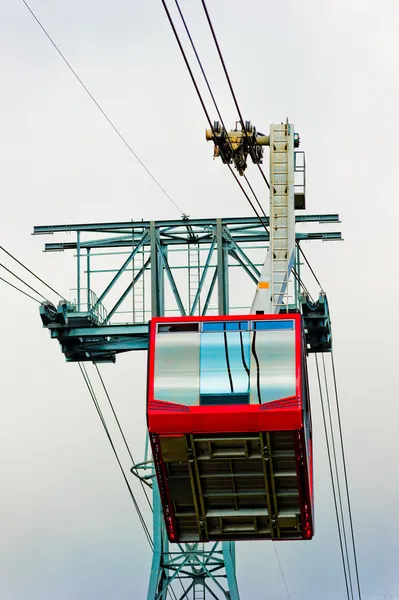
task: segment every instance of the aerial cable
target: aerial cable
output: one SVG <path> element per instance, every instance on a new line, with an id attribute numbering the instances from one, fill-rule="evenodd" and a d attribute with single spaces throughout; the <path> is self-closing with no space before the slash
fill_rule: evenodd
<path id="1" fill-rule="evenodd" d="M 84 365 L 80 362 L 77 363 L 79 367 L 97 412 L 114 454 L 127 487 L 131 498 L 148 541 L 152 550 L 153 548 L 153 543 L 152 538 L 138 504 L 132 489 L 127 478 L 107 426 L 93 387 L 91 383 L 90 378 Z"/>
<path id="2" fill-rule="evenodd" d="M 250 147 L 253 147 L 247 131 L 245 125 L 238 103 L 228 72 L 221 50 L 216 36 L 210 16 L 207 8 L 205 0 L 201 0 L 206 16 L 215 44 L 229 87 L 237 110 L 242 128 L 250 143 Z M 259 170 L 268 188 L 270 189 L 270 185 L 263 171 L 258 163 L 256 163 Z"/>
<path id="3" fill-rule="evenodd" d="M 307 265 L 310 270 L 316 281 L 320 287 L 321 291 L 323 291 L 323 287 L 320 282 L 318 278 L 310 264 L 300 245 L 299 241 L 296 242 L 299 251 L 302 256 L 304 259 Z"/>
<path id="4" fill-rule="evenodd" d="M 237 110 L 242 128 L 246 136 L 250 143 L 250 147 L 252 148 L 252 143 L 248 135 L 242 115 L 230 78 L 222 53 L 206 4 L 205 0 L 201 0 L 213 38 L 215 43 L 229 87 Z M 293 270 L 293 274 L 295 278 L 302 287 L 307 295 L 311 298 L 311 296 L 294 268 Z M 256 164 L 268 188 L 270 189 L 270 184 L 258 162 Z M 245 175 L 244 176 L 260 207 L 261 206 L 256 196 Z M 261 220 L 256 210 L 255 212 L 260 220 Z M 261 209 L 266 218 L 266 216 L 262 207 Z"/>
<path id="5" fill-rule="evenodd" d="M 273 544 L 273 547 L 275 552 L 279 567 L 285 587 L 286 593 L 288 600 L 291 600 L 291 598 L 286 581 L 284 573 L 282 567 L 281 563 L 277 550 L 274 540 L 272 540 Z"/>
<path id="6" fill-rule="evenodd" d="M 345 453 L 343 441 L 343 437 L 340 413 L 337 384 L 333 351 L 331 353 L 331 360 L 335 395 L 335 399 L 338 421 L 338 426 L 340 439 L 340 443 L 343 462 L 344 477 L 345 483 L 346 495 L 348 506 L 349 519 L 350 525 L 355 567 L 356 579 L 359 600 L 362 598 L 360 584 L 358 568 L 357 555 L 355 541 L 351 506 L 347 474 Z"/>
<path id="7" fill-rule="evenodd" d="M 58 296 L 65 300 L 66 300 L 64 296 L 58 292 L 48 284 L 35 273 L 2 246 L 0 246 L 0 250 L 4 252 L 16 262 L 32 275 L 39 281 Z M 38 294 L 43 297 L 42 294 Z"/>
<path id="8" fill-rule="evenodd" d="M 328 412 L 328 420 L 329 420 L 333 459 L 336 479 L 338 502 L 340 511 L 342 526 L 343 540 L 348 568 L 348 579 L 351 592 L 351 598 L 353 599 L 353 590 L 351 572 L 349 558 L 345 522 L 343 513 L 341 489 L 338 470 L 334 436 L 329 393 L 327 376 L 324 357 L 324 353 L 322 353 L 322 362 L 326 395 L 327 408 Z"/>
<path id="9" fill-rule="evenodd" d="M 114 445 L 99 404 L 96 395 L 85 366 L 80 362 L 78 362 L 79 367 L 94 404 L 103 426 L 123 476 L 141 523 L 151 548 L 153 548 L 153 544 L 152 539 L 133 492 L 126 476 Z"/>
<path id="10" fill-rule="evenodd" d="M 214 95 L 208 79 L 199 56 L 195 45 L 180 6 L 178 0 L 174 0 L 176 5 L 184 27 L 196 58 L 208 90 L 219 118 L 224 130 L 227 131 L 225 124 Z M 267 218 L 263 208 L 245 173 L 244 178 L 248 185 L 259 207 L 263 214 L 265 219 Z M 210 123 L 213 134 L 215 134 L 214 128 L 208 116 L 208 122 Z M 230 138 L 227 137 L 228 144 L 230 145 L 231 150 L 233 150 Z M 232 175 L 235 175 L 231 168 Z M 239 183 L 239 181 L 236 177 L 237 183 Z M 268 231 L 265 225 L 264 226 L 267 232 Z M 187 66 L 188 61 L 185 60 Z M 251 207 L 255 210 L 253 206 Z M 204 105 L 203 107 L 205 111 Z"/>
<path id="11" fill-rule="evenodd" d="M 165 0 L 161 0 L 178 44 L 185 63 L 205 114 L 213 134 L 215 135 L 214 125 L 211 120 L 200 92 L 182 45 L 171 16 L 166 4 Z M 214 95 L 200 59 L 193 40 L 179 5 L 178 0 L 174 0 L 176 5 L 199 66 L 216 110 L 220 120 L 224 129 L 226 128 Z M 235 173 L 230 164 L 226 163 L 231 173 L 242 191 L 267 234 L 269 233 L 264 220 L 260 215 Z M 244 178 L 248 185 L 266 221 L 267 218 L 262 206 L 245 173 Z M 309 292 L 294 268 L 293 275 L 308 296 L 312 299 Z M 232 90 L 243 127 L 248 138 L 239 108 L 238 103 L 233 90 Z M 257 165 L 269 189 L 270 185 L 259 165 Z M 214 36 L 216 37 L 212 24 L 209 19 L 210 25 Z M 231 87 L 231 83 L 227 72 L 228 81 Z M 227 71 L 223 58 L 221 56 L 223 64 Z M 232 145 L 229 139 L 230 146 Z"/>
<path id="12" fill-rule="evenodd" d="M 47 302 L 48 300 L 44 295 L 39 292 L 34 288 L 17 275 L 7 267 L 4 264 L 0 263 L 0 267 L 4 268 L 4 269 L 30 289 L 45 300 Z"/>
<path id="13" fill-rule="evenodd" d="M 324 428 L 326 443 L 329 466 L 333 495 L 339 541 L 344 575 L 347 597 L 348 600 L 350 600 L 349 588 L 348 583 L 348 578 L 344 554 L 341 530 L 338 511 L 336 493 L 331 460 L 330 446 L 328 437 L 326 419 L 323 397 L 322 385 L 321 382 L 317 353 L 315 355 L 315 361 L 318 381 Z"/>
<path id="14" fill-rule="evenodd" d="M 122 428 L 120 422 L 114 409 L 114 407 L 104 381 L 97 364 L 94 363 L 97 373 L 105 393 L 116 422 L 120 433 L 124 442 L 124 444 L 131 460 L 133 468 L 136 464 Z M 147 494 L 147 491 L 143 482 L 140 477 L 140 482 L 143 490 L 146 497 L 147 502 L 152 512 L 153 509 L 151 503 Z"/>
<path id="15" fill-rule="evenodd" d="M 123 143 L 162 192 L 179 211 L 182 214 L 184 214 L 181 209 L 155 177 L 152 173 L 139 157 L 123 135 L 103 109 L 66 58 L 42 24 L 36 15 L 25 0 L 21 0 L 24 4 L 41 29 L 55 49 L 64 62 L 80 84 L 95 105 Z"/>
<path id="16" fill-rule="evenodd" d="M 210 127 L 214 135 L 215 135 L 214 125 L 213 125 L 201 94 L 184 50 L 167 6 L 165 0 L 161 0 L 168 18 L 169 22 L 174 34 L 186 66 L 200 102 Z M 268 233 L 266 226 L 247 193 L 234 172 L 230 164 L 226 163 L 234 178 L 250 204 L 265 230 Z"/>
<path id="17" fill-rule="evenodd" d="M 26 296 L 30 298 L 39 304 L 42 304 L 42 301 L 39 300 L 30 295 L 8 281 L 1 277 L 0 276 L 0 280 L 18 291 Z"/>

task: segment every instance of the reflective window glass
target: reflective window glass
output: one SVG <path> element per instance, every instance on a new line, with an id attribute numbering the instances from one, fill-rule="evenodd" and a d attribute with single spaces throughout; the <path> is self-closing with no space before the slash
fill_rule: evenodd
<path id="1" fill-rule="evenodd" d="M 156 335 L 154 378 L 154 399 L 189 405 L 195 405 L 199 403 L 199 384 L 200 334 L 195 332 L 180 331 L 178 332 L 161 333 Z"/>
<path id="2" fill-rule="evenodd" d="M 200 379 L 200 390 L 201 398 L 205 395 L 223 395 L 223 403 L 234 403 L 234 395 L 249 395 L 249 367 L 250 361 L 249 332 L 230 331 L 218 332 L 205 332 L 201 334 Z M 247 401 L 249 398 L 245 398 L 237 401 Z M 229 400 L 229 395 L 233 397 Z"/>
<path id="3" fill-rule="evenodd" d="M 290 320 L 264 320 L 262 321 L 258 321 L 253 323 L 254 329 L 259 330 L 290 330 L 294 329 L 294 321 Z"/>

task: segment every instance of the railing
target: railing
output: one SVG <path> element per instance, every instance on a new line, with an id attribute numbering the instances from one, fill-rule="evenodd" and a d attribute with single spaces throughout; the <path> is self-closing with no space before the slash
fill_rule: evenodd
<path id="1" fill-rule="evenodd" d="M 105 323 L 107 316 L 107 312 L 103 304 L 98 302 L 98 298 L 92 290 L 87 288 L 80 288 L 79 293 L 79 303 L 78 300 L 78 288 L 74 288 L 70 290 L 70 304 L 75 308 L 74 312 L 79 313 L 91 314 L 94 319 L 100 324 Z"/>

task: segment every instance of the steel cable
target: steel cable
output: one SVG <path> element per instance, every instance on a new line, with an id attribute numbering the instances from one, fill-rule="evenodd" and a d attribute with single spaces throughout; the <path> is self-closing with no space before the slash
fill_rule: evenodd
<path id="1" fill-rule="evenodd" d="M 335 444 L 335 438 L 333 428 L 333 424 L 331 412 L 329 389 L 325 364 L 324 355 L 322 352 L 322 362 L 326 395 L 327 407 L 330 432 L 332 449 L 337 489 L 337 494 L 342 526 L 343 542 L 346 557 L 348 572 L 348 581 L 352 600 L 353 600 L 353 590 L 351 572 L 349 558 L 345 523 L 343 511 L 341 489 L 338 468 Z"/>
<path id="2" fill-rule="evenodd" d="M 239 117 L 243 132 L 244 132 L 250 144 L 250 147 L 253 148 L 252 144 L 247 131 L 245 125 L 238 103 L 227 69 L 216 35 L 208 10 L 206 4 L 205 0 L 201 0 L 208 23 L 209 27 L 211 31 L 224 72 L 236 107 Z M 270 185 L 264 173 L 259 164 L 256 162 L 258 168 L 268 188 L 270 189 Z"/>
<path id="3" fill-rule="evenodd" d="M 0 276 L 0 280 L 18 291 L 26 296 L 30 298 L 39 304 L 42 304 L 42 301 L 39 300 L 30 295 L 8 281 L 1 277 Z"/>
<path id="4" fill-rule="evenodd" d="M 358 567 L 357 554 L 354 533 L 351 504 L 350 497 L 346 465 L 346 460 L 343 439 L 342 427 L 340 413 L 337 384 L 333 352 L 331 352 L 331 360 L 333 377 L 335 394 L 335 400 L 337 413 L 340 442 L 343 463 L 344 477 L 347 501 L 352 543 L 353 549 L 356 579 L 359 600 L 362 598 L 361 594 L 360 581 Z"/>
<path id="5" fill-rule="evenodd" d="M 280 571 L 284 584 L 288 600 L 291 600 L 291 597 L 288 588 L 286 580 L 282 567 L 281 563 L 274 540 L 273 541 L 273 547 L 275 552 L 279 567 Z"/>
<path id="6" fill-rule="evenodd" d="M 106 423 L 105 419 L 102 412 L 88 374 L 84 365 L 80 362 L 78 362 L 79 367 L 95 407 L 116 459 L 134 505 L 148 542 L 149 542 L 150 548 L 153 549 L 153 543 L 152 538 L 138 504 L 132 489 L 125 473 Z"/>
<path id="7" fill-rule="evenodd" d="M 186 21 L 180 7 L 178 0 L 174 0 L 176 5 L 184 27 L 196 58 L 208 90 L 221 123 L 224 130 L 227 131 L 225 124 L 214 95 L 207 76 L 204 69 Z M 250 189 L 261 211 L 266 219 L 266 215 L 262 206 L 246 175 L 244 173 L 244 178 Z M 240 183 L 233 170 L 230 168 L 231 173 L 235 176 L 237 182 L 240 186 Z M 231 150 L 233 150 L 230 139 L 228 136 L 227 140 Z M 262 223 L 267 233 L 268 231 L 265 223 Z M 210 124 L 214 135 L 215 133 L 213 125 Z M 256 211 L 251 203 L 252 208 Z M 244 191 L 243 187 L 241 191 Z M 258 218 L 261 219 L 258 214 Z M 210 122 L 209 116 L 208 121 Z"/>
<path id="8" fill-rule="evenodd" d="M 162 192 L 179 211 L 182 215 L 184 213 L 177 204 L 167 192 L 139 157 L 123 135 L 100 105 L 98 101 L 95 98 L 61 51 L 48 32 L 44 27 L 36 15 L 25 0 L 21 0 L 26 7 L 49 41 L 87 94 L 100 112 L 118 136 L 123 143 Z"/>
<path id="9" fill-rule="evenodd" d="M 39 281 L 58 296 L 65 300 L 66 300 L 64 296 L 58 292 L 35 273 L 19 260 L 12 254 L 2 246 L 0 246 L 0 250 L 1 250 L 5 253 L 21 266 L 28 272 L 32 275 Z M 40 293 L 38 294 L 44 298 L 44 296 Z"/>
<path id="10" fill-rule="evenodd" d="M 94 363 L 96 370 L 104 391 L 113 414 L 118 428 L 123 440 L 125 446 L 134 467 L 136 464 L 126 438 L 115 410 L 106 386 L 97 364 Z M 151 511 L 153 511 L 153 509 L 144 484 L 140 477 L 140 483 Z"/>
<path id="11" fill-rule="evenodd" d="M 315 361 L 319 388 L 320 398 L 324 428 L 326 443 L 329 466 L 333 495 L 337 525 L 343 569 L 346 589 L 347 599 L 350 600 L 347 570 L 346 567 L 344 553 L 341 530 L 338 511 L 336 493 L 331 460 L 330 446 L 328 436 L 326 418 L 323 397 L 322 387 L 319 368 L 317 353 L 315 355 Z"/>
<path id="12" fill-rule="evenodd" d="M 47 302 L 48 300 L 45 296 L 38 291 L 29 284 L 27 283 L 7 267 L 4 264 L 0 263 L 0 267 L 4 269 L 27 287 L 37 294 L 37 295 L 41 297 Z"/>
<path id="13" fill-rule="evenodd" d="M 215 131 L 204 102 L 193 74 L 179 37 L 168 9 L 165 0 L 161 0 L 163 5 L 186 65 L 211 129 L 215 136 Z M 202 64 L 186 22 L 177 0 L 174 1 L 176 5 L 199 66 L 216 110 L 224 129 L 226 129 L 223 119 Z M 227 70 L 216 36 L 215 32 L 205 5 L 204 7 L 206 11 L 209 24 L 223 65 L 225 70 L 228 81 L 244 131 L 248 137 L 242 118 L 238 103 Z M 267 233 L 269 233 L 265 223 L 252 202 L 229 163 L 226 163 L 230 171 L 249 203 L 254 212 Z M 262 206 L 245 173 L 244 178 L 248 185 L 256 201 L 262 212 L 265 219 L 267 218 Z M 293 267 L 293 273 L 294 277 L 307 295 L 313 300 L 309 292 L 297 272 Z M 269 189 L 270 185 L 259 164 L 256 163 Z"/>

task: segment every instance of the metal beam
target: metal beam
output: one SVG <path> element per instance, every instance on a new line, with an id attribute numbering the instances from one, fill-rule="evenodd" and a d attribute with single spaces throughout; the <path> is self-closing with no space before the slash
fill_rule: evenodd
<path id="1" fill-rule="evenodd" d="M 177 287 L 167 260 L 163 253 L 162 248 L 157 243 L 157 246 L 161 260 L 166 272 L 171 288 L 181 315 L 183 316 L 187 315 L 184 307 Z M 158 288 L 159 290 L 159 285 Z"/>
<path id="2" fill-rule="evenodd" d="M 149 228 L 151 223 L 150 221 L 129 221 L 125 222 L 94 223 L 76 224 L 46 225 L 34 226 L 33 235 L 52 234 L 62 232 L 80 231 L 85 232 L 110 232 L 121 231 L 126 229 Z M 338 214 L 316 214 L 314 215 L 296 215 L 296 223 L 310 222 L 329 223 L 336 223 L 340 222 Z M 228 217 L 222 219 L 222 225 L 232 225 L 236 224 L 241 225 L 244 223 L 249 224 L 259 223 L 258 217 Z M 176 227 L 186 224 L 188 220 L 179 219 L 174 220 L 161 220 L 156 222 L 157 227 Z M 190 219 L 188 223 L 192 226 L 216 226 L 217 219 L 212 218 L 208 219 Z M 265 217 L 265 224 L 269 225 L 269 218 Z"/>
<path id="3" fill-rule="evenodd" d="M 103 302 L 104 299 L 126 269 L 129 264 L 137 253 L 147 237 L 147 232 L 142 237 L 140 241 L 135 247 L 111 281 L 106 288 L 99 297 L 96 304 L 97 305 Z"/>
<path id="4" fill-rule="evenodd" d="M 229 233 L 233 235 L 233 239 L 238 243 L 260 243 L 269 241 L 269 236 L 264 229 L 259 227 L 258 229 L 248 230 L 230 230 Z M 92 240 L 81 242 L 81 248 L 105 248 L 118 248 L 131 247 L 131 236 L 126 236 L 122 238 L 109 239 L 106 245 L 103 240 Z M 314 232 L 310 233 L 296 233 L 296 240 L 314 240 L 332 241 L 341 240 L 342 236 L 341 232 Z M 77 247 L 76 242 L 61 242 L 59 243 L 49 243 L 45 244 L 45 252 L 49 252 L 71 250 L 75 250 Z M 162 235 L 162 230 L 160 230 L 160 243 L 164 246 L 187 246 L 187 239 L 165 239 Z M 198 239 L 196 243 L 200 245 L 211 243 L 212 236 L 209 234 Z M 146 240 L 143 245 L 150 246 L 150 242 Z"/>
<path id="5" fill-rule="evenodd" d="M 218 292 L 218 306 L 219 314 L 228 314 L 229 309 L 228 300 L 228 280 L 226 260 L 226 253 L 224 245 L 222 220 L 217 218 L 216 225 L 217 255 L 217 270 Z"/>
<path id="6" fill-rule="evenodd" d="M 214 238 L 210 247 L 201 278 L 199 282 L 198 289 L 191 308 L 190 311 L 190 315 L 194 315 L 200 296 L 202 290 L 205 282 L 209 267 L 213 254 L 214 249 L 216 240 Z"/>

